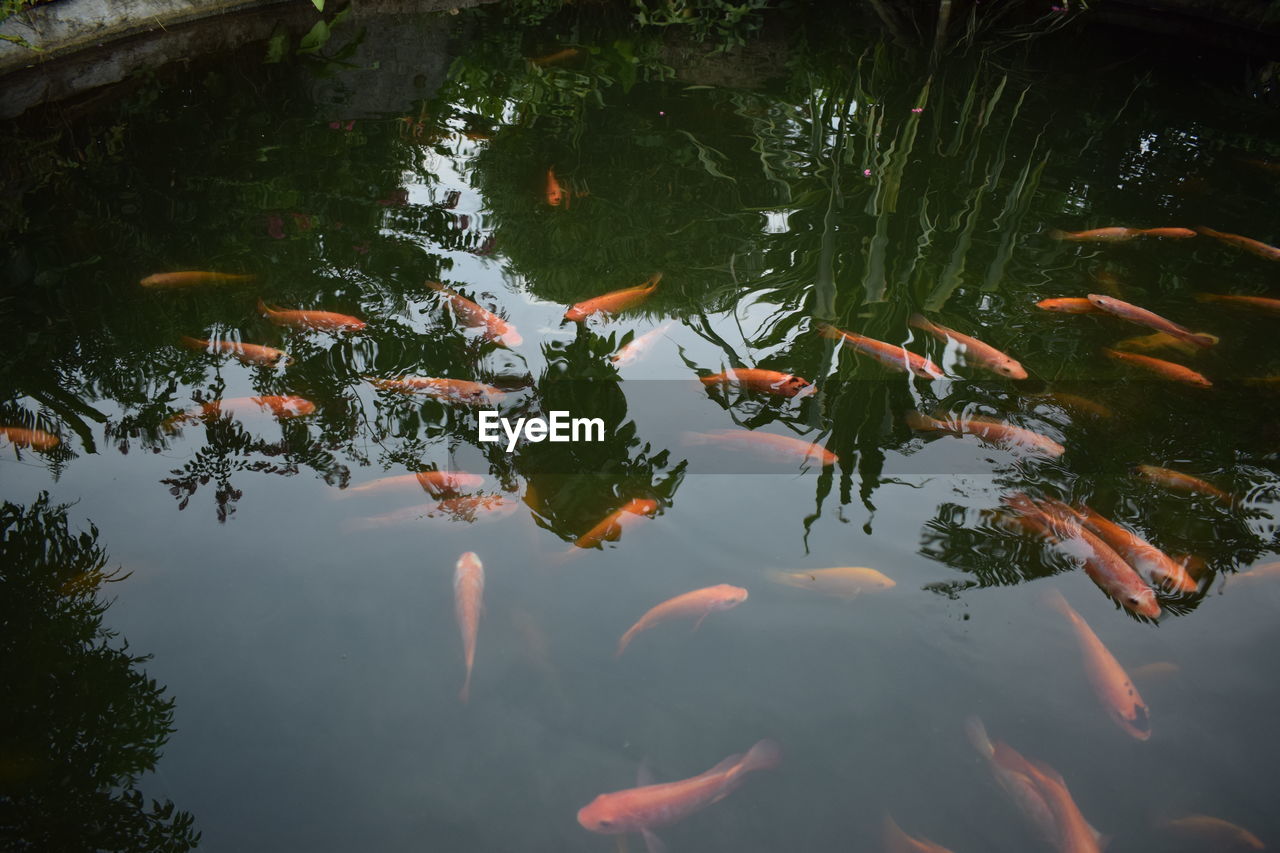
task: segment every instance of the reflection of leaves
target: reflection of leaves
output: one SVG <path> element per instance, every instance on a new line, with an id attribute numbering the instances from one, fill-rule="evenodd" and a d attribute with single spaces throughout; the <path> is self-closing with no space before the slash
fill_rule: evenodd
<path id="1" fill-rule="evenodd" d="M 120 570 L 106 570 L 107 556 L 97 542 L 97 528 L 75 535 L 67 530 L 66 507 L 51 507 L 44 493 L 28 509 L 7 502 L 0 506 L 0 695 L 4 696 L 6 719 L 0 733 L 0 846 L 7 850 L 184 851 L 194 849 L 199 839 L 190 814 L 175 810 L 172 802 L 146 804 L 136 785 L 139 776 L 154 769 L 159 751 L 172 732 L 174 701 L 138 667 L 148 657 L 130 655 L 101 624 L 108 605 L 98 598 L 100 584 L 121 579 Z"/>

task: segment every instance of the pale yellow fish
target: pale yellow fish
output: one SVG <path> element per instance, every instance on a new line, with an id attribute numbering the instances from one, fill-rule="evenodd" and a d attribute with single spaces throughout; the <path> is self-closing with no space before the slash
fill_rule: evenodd
<path id="1" fill-rule="evenodd" d="M 770 578 L 776 582 L 799 588 L 809 589 L 829 595 L 843 597 L 853 597 L 863 592 L 889 589 L 895 586 L 896 582 L 877 570 L 863 567 L 837 567 L 831 568 L 797 571 L 774 571 Z"/>
<path id="2" fill-rule="evenodd" d="M 1166 349 L 1189 355 L 1194 355 L 1202 351 L 1201 348 L 1163 332 L 1156 332 L 1152 334 L 1127 338 L 1117 342 L 1114 346 L 1121 349 L 1139 352 L 1148 352 Z M 1203 333 L 1207 339 L 1211 339 L 1216 343 L 1220 340 L 1217 336 L 1209 335 Z"/>
<path id="3" fill-rule="evenodd" d="M 1233 583 L 1243 580 L 1276 579 L 1280 579 L 1280 561 L 1275 561 L 1251 567 L 1247 571 L 1238 573 L 1233 579 Z"/>

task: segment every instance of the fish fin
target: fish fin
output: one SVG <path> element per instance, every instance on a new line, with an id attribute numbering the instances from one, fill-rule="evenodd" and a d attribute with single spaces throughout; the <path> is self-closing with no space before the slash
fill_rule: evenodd
<path id="1" fill-rule="evenodd" d="M 465 705 L 469 703 L 469 699 L 471 680 L 471 671 L 468 669 L 464 683 L 460 691 L 459 696 L 461 703 Z"/>
<path id="2" fill-rule="evenodd" d="M 663 272 L 657 272 L 646 281 L 645 286 L 652 290 L 656 288 L 663 278 Z"/>
<path id="3" fill-rule="evenodd" d="M 973 745 L 984 758 L 989 759 L 993 757 L 995 750 L 983 723 L 979 717 L 975 715 L 966 718 L 964 725 L 968 738 Z"/>
<path id="4" fill-rule="evenodd" d="M 750 749 L 741 762 L 740 772 L 745 773 L 774 768 L 781 763 L 783 756 L 781 748 L 775 741 L 766 738 L 759 741 Z"/>
<path id="5" fill-rule="evenodd" d="M 744 754 L 736 753 L 721 761 L 711 768 L 696 777 L 701 778 L 729 773 L 743 761 L 745 757 Z"/>
<path id="6" fill-rule="evenodd" d="M 903 417 L 904 421 L 910 429 L 921 431 L 944 431 L 944 424 L 935 419 L 915 411 L 909 411 Z"/>
<path id="7" fill-rule="evenodd" d="M 1192 333 L 1188 336 L 1187 340 L 1192 343 L 1203 348 L 1211 347 L 1219 343 L 1220 339 L 1218 336 L 1207 333 Z"/>
<path id="8" fill-rule="evenodd" d="M 1065 231 L 1058 229 L 1049 229 L 1046 234 L 1050 239 L 1059 240 L 1065 240 L 1069 235 Z"/>
<path id="9" fill-rule="evenodd" d="M 929 320 L 919 313 L 912 313 L 908 320 L 908 325 L 921 330 L 929 332 L 933 330 L 934 326 Z"/>
<path id="10" fill-rule="evenodd" d="M 647 853 L 668 853 L 668 849 L 665 843 L 655 834 L 647 828 L 644 828 L 640 831 L 645 842 Z"/>
<path id="11" fill-rule="evenodd" d="M 1066 788 L 1066 784 L 1064 779 L 1056 769 L 1037 759 L 1027 759 L 1034 769 L 1056 783 Z"/>
<path id="12" fill-rule="evenodd" d="M 706 611 L 696 621 L 691 629 L 691 633 L 696 632 L 707 617 L 710 611 Z"/>
<path id="13" fill-rule="evenodd" d="M 195 350 L 207 350 L 209 343 L 208 341 L 204 341 L 185 335 L 180 338 L 181 343 L 188 348 Z"/>
<path id="14" fill-rule="evenodd" d="M 424 282 L 425 286 L 437 292 L 444 293 L 448 290 L 441 282 L 428 280 Z"/>
<path id="15" fill-rule="evenodd" d="M 636 779 L 636 787 L 646 787 L 655 784 L 655 779 L 646 755 L 640 762 L 637 768 Z"/>
<path id="16" fill-rule="evenodd" d="M 1103 834 L 1095 828 L 1090 825 L 1086 824 L 1094 837 L 1099 851 L 1104 851 L 1108 848 L 1112 841 L 1112 836 Z"/>
<path id="17" fill-rule="evenodd" d="M 839 340 L 843 337 L 840 331 L 830 324 L 823 322 L 818 322 L 814 327 L 817 332 L 822 336 L 834 340 Z"/>

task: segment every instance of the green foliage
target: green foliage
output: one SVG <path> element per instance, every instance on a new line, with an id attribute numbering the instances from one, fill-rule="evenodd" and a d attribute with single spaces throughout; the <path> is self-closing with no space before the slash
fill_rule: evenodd
<path id="1" fill-rule="evenodd" d="M 762 26 L 764 12 L 775 4 L 772 0 L 746 0 L 736 3 L 725 0 L 632 0 L 635 19 L 640 26 L 677 27 L 684 29 L 698 42 L 713 40 L 718 50 L 726 50 L 746 44 L 749 37 Z"/>

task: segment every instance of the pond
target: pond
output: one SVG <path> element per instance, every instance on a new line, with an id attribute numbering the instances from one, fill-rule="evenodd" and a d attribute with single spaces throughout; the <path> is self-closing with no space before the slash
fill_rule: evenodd
<path id="1" fill-rule="evenodd" d="M 409 16 L 354 12 L 303 43 L 295 33 L 148 72 L 76 104 L 47 107 L 8 128 L 0 332 L 0 482 L 7 715 L 0 743 L 0 832 L 13 849 L 562 851 L 1083 850 L 1141 851 L 1253 850 L 1280 840 L 1274 797 L 1278 559 L 1280 136 L 1276 111 L 1241 90 L 1243 60 L 1101 29 L 1062 11 L 1022 20 L 973 18 L 940 47 L 881 29 L 858 9 L 750 13 L 733 26 L 674 16 L 641 25 L 604 7 L 528 5 Z"/>

